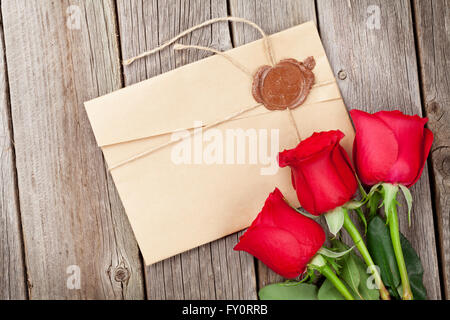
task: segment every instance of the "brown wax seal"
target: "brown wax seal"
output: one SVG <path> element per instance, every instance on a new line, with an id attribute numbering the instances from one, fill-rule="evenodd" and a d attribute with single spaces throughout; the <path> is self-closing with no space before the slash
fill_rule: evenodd
<path id="1" fill-rule="evenodd" d="M 288 108 L 292 109 L 301 105 L 306 99 L 315 81 L 315 77 L 312 70 L 315 66 L 315 61 L 313 57 L 308 57 L 303 63 L 294 59 L 286 59 L 282 60 L 273 67 L 266 65 L 259 68 L 254 76 L 252 92 L 254 99 L 258 102 L 263 104 L 268 110 L 282 110 Z"/>

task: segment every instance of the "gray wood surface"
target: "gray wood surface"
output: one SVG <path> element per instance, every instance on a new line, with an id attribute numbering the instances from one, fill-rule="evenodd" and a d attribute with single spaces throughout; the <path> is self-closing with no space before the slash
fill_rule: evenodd
<path id="1" fill-rule="evenodd" d="M 253 259 L 251 256 L 231 250 L 237 242 L 237 233 L 210 244 L 205 245 L 146 268 L 147 296 L 151 299 L 256 299 L 256 284 Z M 121 40 L 122 54 L 125 59 L 158 46 L 188 28 L 211 18 L 227 15 L 227 3 L 223 0 L 199 1 L 143 1 L 117 0 L 118 17 Z M 125 86 L 168 71 L 207 56 L 204 52 L 192 50 L 174 53 L 170 48 L 124 68 Z M 232 47 L 227 23 L 221 23 L 197 31 L 181 40 L 180 43 L 202 45 L 224 50 Z"/>
<path id="2" fill-rule="evenodd" d="M 268 34 L 272 34 L 305 22 L 312 20 L 316 21 L 315 8 L 315 4 L 313 0 L 300 1 L 292 0 L 281 1 L 273 0 L 231 0 L 229 3 L 231 15 L 248 19 L 256 23 Z M 261 37 L 259 33 L 251 27 L 240 23 L 232 23 L 233 39 L 235 46 L 239 46 L 249 42 L 255 41 Z M 261 288 L 268 284 L 282 281 L 283 279 L 258 260 L 257 262 L 258 288 Z"/>
<path id="3" fill-rule="evenodd" d="M 405 0 L 397 1 L 364 0 L 351 2 L 343 0 L 332 1 L 318 0 L 319 23 L 322 39 L 335 74 L 340 76 L 339 85 L 348 109 L 359 109 L 374 112 L 384 109 L 398 109 L 408 114 L 422 114 L 418 73 L 410 2 Z M 429 299 L 439 299 L 441 296 L 433 217 L 428 171 L 426 167 L 421 178 L 411 190 L 413 197 L 412 227 L 408 229 L 406 209 L 400 211 L 400 229 L 410 241 L 419 254 L 425 270 L 424 279 Z M 380 27 L 372 29 L 367 27 L 368 18 L 374 14 L 368 12 L 372 4 L 380 9 Z"/>
<path id="4" fill-rule="evenodd" d="M 9 299 L 24 299 L 27 297 L 25 272 L 24 268 L 23 247 L 21 232 L 18 200 L 17 193 L 14 156 L 14 144 L 12 138 L 12 130 L 9 103 L 9 90 L 6 69 L 3 32 L 1 17 L 0 18 L 0 289 L 0 300 Z"/>
<path id="5" fill-rule="evenodd" d="M 405 209 L 401 215 L 401 228 L 422 258 L 429 298 L 441 298 L 440 276 L 447 299 L 450 283 L 449 111 L 449 10 L 448 0 L 357 0 L 189 0 L 65 0 L 57 1 L 0 1 L 0 299 L 256 299 L 258 288 L 283 279 L 246 253 L 232 251 L 241 232 L 192 250 L 152 266 L 144 266 L 135 240 L 112 180 L 105 167 L 83 107 L 83 102 L 206 57 L 207 53 L 194 50 L 174 52 L 170 48 L 124 68 L 119 61 L 155 47 L 188 28 L 211 18 L 230 15 L 244 17 L 254 21 L 270 34 L 310 20 L 315 20 L 348 109 L 363 109 L 371 112 L 388 108 L 396 108 L 411 114 L 428 115 L 435 138 L 429 166 L 412 191 L 414 197 L 413 226 L 408 229 Z M 226 50 L 260 38 L 255 30 L 238 23 L 221 23 L 195 32 L 179 41 Z M 81 289 L 69 289 L 67 268 L 72 265 L 80 266 Z M 380 14 L 379 29 L 371 23 L 378 7 Z"/>
<path id="6" fill-rule="evenodd" d="M 123 211 L 108 180 L 101 152 L 97 146 L 84 110 L 83 102 L 119 88 L 121 80 L 113 1 L 35 1 L 1 1 L 5 37 L 16 160 L 20 203 L 28 276 L 28 290 L 30 299 L 101 299 L 144 298 L 142 269 L 137 246 Z M 67 268 L 72 265 L 80 266 L 81 289 L 69 289 L 67 282 L 73 274 L 67 274 Z M 67 7 L 75 5 L 74 19 L 80 18 L 80 29 L 69 29 L 67 23 Z"/>
<path id="7" fill-rule="evenodd" d="M 450 1 L 442 0 L 423 1 L 415 0 L 415 13 L 419 60 L 422 78 L 423 103 L 425 107 L 425 112 L 429 119 L 429 128 L 433 131 L 435 139 L 432 149 L 432 155 L 430 163 L 433 169 L 435 188 L 434 192 L 435 202 L 435 214 L 439 235 L 440 252 L 444 290 L 447 299 L 450 299 L 450 77 L 447 73 L 450 69 Z"/>

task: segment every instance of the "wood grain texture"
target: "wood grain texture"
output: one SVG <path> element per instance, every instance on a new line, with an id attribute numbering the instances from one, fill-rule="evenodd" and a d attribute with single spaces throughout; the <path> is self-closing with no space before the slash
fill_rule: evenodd
<path id="1" fill-rule="evenodd" d="M 0 18 L 0 300 L 13 299 L 27 299 L 26 286 L 26 281 L 24 268 L 23 247 L 21 236 L 21 232 L 15 168 L 14 146 L 12 138 L 12 131 L 9 98 L 9 91 L 5 58 L 4 41 L 1 15 Z"/>
<path id="2" fill-rule="evenodd" d="M 423 102 L 426 114 L 429 118 L 428 126 L 433 131 L 435 140 L 432 148 L 431 157 L 434 179 L 437 225 L 438 225 L 443 283 L 446 299 L 450 299 L 450 77 L 447 73 L 450 69 L 450 11 L 449 2 L 444 0 L 420 1 L 416 0 L 414 4 L 417 36 L 418 40 L 418 50 L 422 81 Z"/>
<path id="3" fill-rule="evenodd" d="M 398 109 L 408 114 L 422 114 L 417 64 L 410 2 L 405 0 L 399 1 L 395 0 L 389 1 L 371 0 L 351 1 L 341 0 L 337 1 L 317 0 L 319 23 L 322 39 L 335 74 L 339 76 L 339 84 L 348 109 L 355 108 L 373 112 L 383 109 Z M 407 214 L 403 208 L 400 213 L 400 229 L 410 241 L 419 254 L 425 270 L 424 279 L 429 299 L 437 299 L 441 297 L 435 237 L 428 171 L 426 167 L 420 180 L 412 189 L 414 203 L 412 215 L 412 227 L 408 229 Z M 380 11 L 380 27 L 378 30 L 372 19 L 378 7 Z M 370 29 L 368 23 L 375 28 Z"/>
<path id="4" fill-rule="evenodd" d="M 237 233 L 166 260 L 146 268 L 147 295 L 149 299 L 256 299 L 256 284 L 253 260 L 250 256 L 232 251 L 237 241 Z M 208 19 L 227 15 L 226 0 L 165 1 L 117 0 L 117 7 L 123 58 L 129 58 L 159 45 L 187 29 Z M 194 50 L 175 52 L 170 48 L 159 53 L 136 62 L 132 65 L 124 68 L 125 85 L 130 85 L 208 56 L 203 52 Z M 228 23 L 221 23 L 197 31 L 181 40 L 180 43 L 202 45 L 222 50 L 231 49 Z"/>
<path id="5" fill-rule="evenodd" d="M 403 213 L 401 228 L 419 253 L 425 268 L 425 281 L 430 299 L 441 298 L 434 226 L 438 226 L 438 236 L 445 293 L 449 300 L 450 272 L 450 135 L 448 59 L 450 14 L 447 0 L 413 0 L 419 56 L 415 54 L 411 2 L 407 0 L 333 0 L 310 0 L 227 0 L 211 0 L 70 0 L 28 1 L 1 1 L 0 46 L 0 299 L 135 299 L 211 299 L 255 299 L 258 288 L 282 279 L 262 264 L 245 253 L 232 250 L 242 232 L 211 243 L 151 266 L 143 267 L 135 240 L 110 175 L 106 173 L 101 153 L 97 146 L 84 110 L 82 102 L 208 56 L 204 52 L 167 50 L 123 68 L 123 84 L 119 57 L 128 58 L 158 45 L 187 28 L 210 18 L 231 15 L 253 20 L 270 34 L 309 20 L 318 20 L 322 38 L 348 108 L 357 108 L 372 112 L 388 108 L 398 108 L 409 114 L 421 114 L 421 99 L 435 137 L 431 159 L 436 213 L 433 220 L 428 169 L 412 190 L 414 198 L 413 227 L 409 230 Z M 195 32 L 180 42 L 209 46 L 223 50 L 259 39 L 259 33 L 246 25 L 221 23 Z M 81 269 L 81 289 L 68 290 L 66 268 L 77 264 Z M 67 28 L 67 17 L 78 13 L 65 11 L 72 4 L 79 8 L 80 30 Z M 375 12 L 368 10 L 371 5 L 379 6 L 381 15 L 380 29 L 369 29 L 366 22 Z M 420 96 L 417 57 L 419 61 L 423 97 Z M 121 49 L 117 35 L 116 17 L 119 24 Z"/>
<path id="6" fill-rule="evenodd" d="M 316 21 L 315 8 L 314 0 L 301 1 L 295 0 L 280 1 L 276 0 L 231 0 L 229 3 L 231 15 L 248 19 L 256 23 L 268 34 L 272 34 L 297 25 L 312 20 Z M 233 42 L 236 47 L 261 38 L 260 34 L 252 28 L 246 25 L 238 23 L 233 23 Z M 282 277 L 272 271 L 260 261 L 257 261 L 258 267 L 258 288 L 262 288 L 268 284 L 283 281 Z"/>
<path id="7" fill-rule="evenodd" d="M 83 102 L 121 87 L 120 65 L 114 14 L 115 7 L 113 1 L 35 1 L 1 1 L 4 27 L 12 113 L 21 214 L 28 274 L 29 295 L 30 299 L 101 299 L 144 298 L 143 277 L 138 249 L 125 215 L 117 199 L 106 172 L 101 152 L 97 146 L 84 110 Z M 71 289 L 66 285 L 72 274 L 67 274 L 67 268 L 72 265 L 80 266 L 81 289 Z M 66 11 L 71 4 L 73 11 Z M 75 27 L 79 18 L 80 28 Z"/>

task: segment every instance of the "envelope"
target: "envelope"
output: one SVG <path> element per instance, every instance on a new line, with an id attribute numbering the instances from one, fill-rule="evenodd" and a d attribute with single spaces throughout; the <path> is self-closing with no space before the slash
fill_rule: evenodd
<path id="1" fill-rule="evenodd" d="M 212 56 L 84 103 L 97 142 L 109 167 L 171 141 L 179 141 L 114 169 L 111 173 L 146 264 L 152 264 L 248 227 L 261 209 L 268 194 L 277 186 L 293 206 L 300 206 L 290 182 L 290 168 L 277 168 L 277 153 L 298 144 L 297 129 L 302 140 L 309 137 L 313 132 L 340 129 L 346 136 L 341 143 L 350 155 L 354 133 L 351 123 L 314 23 L 308 22 L 269 36 L 276 59 L 293 58 L 302 61 L 311 55 L 316 59 L 316 66 L 313 70 L 316 79 L 315 84 L 303 105 L 292 110 L 293 122 L 287 111 L 270 111 L 255 101 L 252 95 L 252 80 L 222 56 Z M 225 53 L 254 72 L 262 65 L 268 64 L 261 39 Z M 210 124 L 254 105 L 252 110 L 213 127 L 205 128 Z"/>

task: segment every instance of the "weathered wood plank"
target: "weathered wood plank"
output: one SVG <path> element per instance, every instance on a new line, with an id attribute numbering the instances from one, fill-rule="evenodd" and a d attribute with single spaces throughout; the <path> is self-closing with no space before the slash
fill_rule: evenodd
<path id="1" fill-rule="evenodd" d="M 449 38 L 450 32 L 450 11 L 449 2 L 445 0 L 419 1 L 415 0 L 414 4 L 417 35 L 418 41 L 419 58 L 422 80 L 423 103 L 425 107 L 425 112 L 429 119 L 429 128 L 433 131 L 435 139 L 432 151 L 431 161 L 434 177 L 436 218 L 439 231 L 439 236 L 442 274 L 446 299 L 450 299 L 450 78 L 448 74 L 450 67 L 450 42 Z"/>
<path id="2" fill-rule="evenodd" d="M 27 299 L 24 259 L 23 256 L 23 246 L 21 234 L 19 210 L 17 191 L 17 184 L 15 172 L 15 162 L 9 101 L 9 91 L 6 67 L 4 56 L 5 54 L 2 20 L 0 15 L 0 289 L 0 300 L 13 299 Z"/>
<path id="3" fill-rule="evenodd" d="M 301 1 L 297 0 L 282 1 L 272 0 L 232 0 L 229 2 L 231 15 L 248 19 L 258 24 L 266 33 L 270 34 L 275 33 L 299 24 L 312 20 L 316 21 L 315 8 L 314 0 Z M 236 47 L 260 38 L 260 34 L 250 26 L 238 23 L 233 23 L 233 40 Z M 268 284 L 282 281 L 282 277 L 278 275 L 265 266 L 262 262 L 257 261 L 258 267 L 258 288 L 261 288 Z"/>
<path id="4" fill-rule="evenodd" d="M 256 299 L 256 289 L 254 267 L 252 258 L 233 251 L 233 247 L 237 242 L 237 234 L 225 238 L 190 251 L 146 268 L 147 292 L 149 299 Z M 159 45 L 192 26 L 211 18 L 227 15 L 226 0 L 196 1 L 150 1 L 118 0 L 117 5 L 123 58 L 128 58 Z M 124 68 L 125 85 L 129 85 L 205 57 L 206 53 L 197 51 L 175 52 L 168 48 L 160 53 L 136 62 L 132 65 Z M 231 48 L 228 24 L 222 23 L 194 32 L 179 42 L 213 47 L 220 50 L 225 50 Z"/>
<path id="5" fill-rule="evenodd" d="M 339 84 L 348 109 L 357 108 L 372 112 L 384 109 L 399 109 L 408 114 L 422 114 L 419 85 L 410 2 L 405 0 L 399 1 L 395 0 L 389 1 L 371 0 L 351 1 L 341 0 L 337 1 L 317 0 L 319 23 L 322 39 L 335 74 L 339 76 Z M 408 229 L 407 216 L 403 209 L 400 215 L 401 230 L 407 237 L 419 254 L 425 269 L 424 280 L 430 299 L 440 299 L 440 290 L 438 266 L 428 172 L 426 167 L 422 177 L 412 189 L 414 203 L 412 227 Z M 379 28 L 376 21 L 378 12 L 380 13 Z"/>
<path id="6" fill-rule="evenodd" d="M 112 1 L 18 1 L 1 1 L 2 8 L 10 89 L 10 95 L 18 177 L 19 194 L 29 283 L 29 295 L 31 299 L 101 299 L 144 298 L 144 283 L 138 249 L 125 215 L 108 180 L 101 152 L 97 146 L 84 110 L 83 102 L 121 87 L 119 56 L 114 13 L 115 7 Z M 77 268 L 67 269 L 71 265 L 78 266 L 80 271 L 80 289 L 74 279 L 77 274 Z"/>

